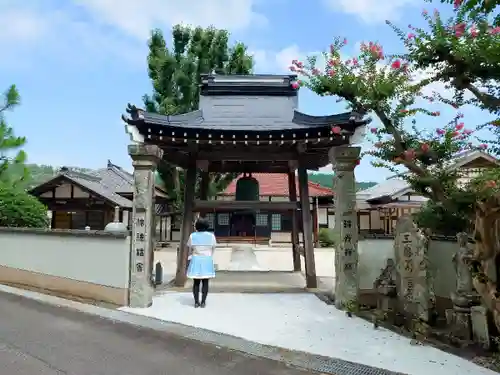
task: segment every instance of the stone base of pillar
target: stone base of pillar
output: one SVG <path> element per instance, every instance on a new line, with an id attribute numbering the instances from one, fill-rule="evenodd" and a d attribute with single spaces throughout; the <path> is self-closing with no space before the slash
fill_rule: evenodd
<path id="1" fill-rule="evenodd" d="M 452 335 L 457 338 L 464 340 L 471 341 L 472 339 L 472 323 L 471 319 L 470 308 L 465 308 L 457 306 L 454 306 L 451 313 L 451 327 Z"/>

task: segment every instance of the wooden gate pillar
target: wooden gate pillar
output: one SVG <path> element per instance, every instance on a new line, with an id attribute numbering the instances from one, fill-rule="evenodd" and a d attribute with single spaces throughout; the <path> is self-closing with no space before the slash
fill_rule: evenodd
<path id="1" fill-rule="evenodd" d="M 179 250 L 177 254 L 177 267 L 175 281 L 175 286 L 184 286 L 186 281 L 186 273 L 188 253 L 187 241 L 190 235 L 194 230 L 193 225 L 194 211 L 193 213 L 195 194 L 195 190 L 197 171 L 196 167 L 194 166 L 187 169 L 184 183 L 185 183 L 184 193 L 183 212 L 181 231 L 179 246 Z"/>
<path id="2" fill-rule="evenodd" d="M 292 244 L 293 263 L 294 271 L 301 271 L 301 260 L 299 250 L 299 242 L 298 219 L 298 213 L 297 209 L 294 209 L 291 214 L 292 226 L 291 240 Z M 290 171 L 288 174 L 289 194 L 289 198 L 290 202 L 297 202 L 297 198 L 296 177 L 294 172 Z"/>
<path id="3" fill-rule="evenodd" d="M 306 279 L 306 288 L 317 288 L 317 282 L 315 266 L 315 259 L 313 239 L 312 224 L 310 206 L 308 186 L 308 179 L 307 170 L 304 168 L 299 166 L 298 171 L 299 189 L 303 226 L 304 248 L 305 267 Z"/>

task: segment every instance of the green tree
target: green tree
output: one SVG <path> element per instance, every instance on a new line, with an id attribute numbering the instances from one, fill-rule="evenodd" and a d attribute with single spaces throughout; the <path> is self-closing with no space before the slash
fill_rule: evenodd
<path id="1" fill-rule="evenodd" d="M 153 94 L 144 96 L 144 103 L 147 111 L 163 114 L 179 114 L 198 109 L 201 75 L 213 72 L 220 74 L 250 74 L 253 67 L 253 57 L 248 55 L 247 48 L 243 43 L 237 43 L 229 48 L 229 35 L 227 31 L 213 28 L 189 27 L 178 25 L 173 27 L 172 34 L 172 47 L 168 47 L 162 32 L 154 29 L 149 42 L 148 73 L 153 86 Z M 171 197 L 179 204 L 183 198 L 184 172 L 163 161 L 159 166 L 158 171 Z M 219 174 L 210 172 L 209 195 L 213 196 L 218 192 L 225 189 L 238 174 L 233 173 Z"/>
<path id="2" fill-rule="evenodd" d="M 0 227 L 22 227 L 43 228 L 47 228 L 48 224 L 47 208 L 35 197 L 30 195 L 20 188 L 5 182 L 0 182 Z"/>
<path id="3" fill-rule="evenodd" d="M 25 152 L 19 149 L 26 144 L 26 137 L 21 137 L 15 136 L 13 129 L 7 124 L 5 116 L 6 112 L 14 109 L 20 102 L 20 97 L 15 85 L 11 85 L 3 95 L 2 104 L 0 104 L 0 181 L 8 181 L 13 184 L 18 183 L 26 177 L 24 166 L 26 158 Z"/>
<path id="4" fill-rule="evenodd" d="M 5 118 L 5 112 L 11 110 L 20 103 L 20 97 L 15 85 L 11 85 L 4 94 L 3 102 L 0 108 L 0 226 L 5 227 L 46 227 L 48 222 L 47 213 L 47 209 L 35 198 L 26 193 L 22 186 L 27 177 L 27 172 L 24 163 L 26 159 L 25 152 L 19 149 L 26 143 L 26 138 L 14 136 L 13 128 L 8 125 Z"/>

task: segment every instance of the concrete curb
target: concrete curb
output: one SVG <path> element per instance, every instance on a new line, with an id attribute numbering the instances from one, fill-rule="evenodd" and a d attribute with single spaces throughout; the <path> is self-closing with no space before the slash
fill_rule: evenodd
<path id="1" fill-rule="evenodd" d="M 90 305 L 53 296 L 7 286 L 0 284 L 0 292 L 16 295 L 43 303 L 72 310 L 110 320 L 133 325 L 139 328 L 152 330 L 166 333 L 248 354 L 254 356 L 282 362 L 295 367 L 319 372 L 324 374 L 341 375 L 405 375 L 403 374 L 354 363 L 334 358 L 327 357 L 260 344 L 236 337 L 207 330 L 133 314 L 119 310 Z"/>

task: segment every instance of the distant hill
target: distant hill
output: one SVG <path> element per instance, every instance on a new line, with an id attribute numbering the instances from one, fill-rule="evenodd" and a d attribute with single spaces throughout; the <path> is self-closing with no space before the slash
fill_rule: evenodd
<path id="1" fill-rule="evenodd" d="M 60 168 L 48 165 L 28 164 L 26 166 L 28 169 L 30 178 L 25 183 L 25 188 L 29 189 L 41 184 L 49 180 L 57 174 Z M 310 181 L 331 189 L 333 188 L 333 174 L 325 173 L 309 173 L 309 179 Z M 364 190 L 377 184 L 376 182 L 357 182 L 357 191 Z M 68 167 L 71 169 L 84 173 L 88 173 L 92 174 L 93 170 L 92 169 L 75 167 Z"/>
<path id="2" fill-rule="evenodd" d="M 28 170 L 28 178 L 24 182 L 23 187 L 26 189 L 30 189 L 39 185 L 49 180 L 55 176 L 59 171 L 61 167 L 54 167 L 49 165 L 27 164 L 25 165 Z M 93 172 L 91 169 L 75 167 L 67 167 L 73 170 L 85 173 Z M 24 173 L 20 170 L 13 169 L 12 171 L 13 175 L 18 174 L 20 178 Z"/>
<path id="3" fill-rule="evenodd" d="M 333 187 L 333 174 L 329 173 L 310 173 L 309 176 L 309 181 L 313 182 L 325 187 L 332 189 Z M 357 191 L 359 191 L 367 189 L 377 184 L 376 182 L 358 182 L 357 181 L 356 186 Z"/>

